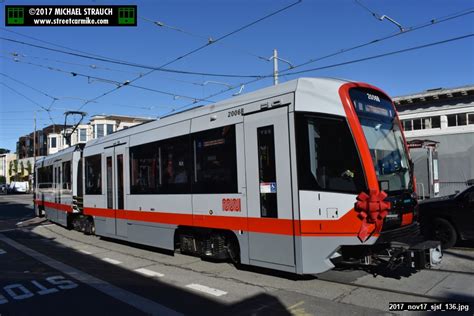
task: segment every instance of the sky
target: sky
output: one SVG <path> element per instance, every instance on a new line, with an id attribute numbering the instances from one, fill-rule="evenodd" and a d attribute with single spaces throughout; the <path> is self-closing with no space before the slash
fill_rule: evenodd
<path id="1" fill-rule="evenodd" d="M 279 57 L 296 65 L 394 34 L 392 38 L 305 65 L 286 72 L 333 66 L 322 69 L 280 77 L 280 83 L 301 77 L 333 77 L 365 82 L 379 87 L 393 97 L 441 87 L 448 88 L 474 84 L 474 36 L 384 57 L 341 65 L 337 64 L 474 34 L 474 2 L 470 0 L 389 0 L 385 1 L 369 0 L 304 0 L 290 8 L 227 37 L 165 67 L 170 69 L 203 73 L 268 76 L 273 72 L 273 62 L 266 60 L 277 48 Z M 223 1 L 213 0 L 115 1 L 93 0 L 87 1 L 75 0 L 67 3 L 82 5 L 132 4 L 138 5 L 138 27 L 0 27 L 0 37 L 70 52 L 74 50 L 138 64 L 158 67 L 205 44 L 209 37 L 216 39 L 297 1 L 293 0 L 233 0 Z M 36 113 L 38 130 L 53 123 L 64 124 L 64 111 L 79 109 L 86 100 L 91 100 L 117 87 L 115 83 L 134 79 L 147 72 L 147 69 L 113 64 L 45 50 L 0 39 L 0 148 L 7 148 L 14 152 L 18 138 L 33 131 L 33 118 Z M 229 98 L 239 90 L 240 85 L 253 78 L 216 77 L 205 75 L 190 75 L 155 71 L 133 82 L 142 88 L 126 86 L 85 105 L 81 110 L 87 112 L 89 117 L 96 114 L 114 114 L 147 117 L 157 117 L 194 106 Z M 400 24 L 405 30 L 461 12 L 471 12 L 463 16 L 415 30 L 401 33 L 399 27 L 386 19 L 378 20 L 371 12 L 379 16 L 386 15 Z M 5 21 L 3 5 L 65 4 L 62 1 L 1 0 L 0 20 Z M 244 86 L 243 94 L 274 84 L 271 76 Z M 284 71 L 289 64 L 279 61 L 279 68 Z M 159 21 L 167 27 L 159 27 L 152 21 Z M 208 100 L 193 103 L 196 98 Z M 226 91 L 230 85 L 237 89 Z M 43 108 L 52 108 L 48 114 Z M 71 72 L 81 74 L 74 77 Z"/>

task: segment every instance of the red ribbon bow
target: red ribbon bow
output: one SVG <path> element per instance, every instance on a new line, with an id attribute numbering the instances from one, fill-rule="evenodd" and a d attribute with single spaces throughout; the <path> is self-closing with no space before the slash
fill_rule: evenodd
<path id="1" fill-rule="evenodd" d="M 362 192 L 357 196 L 357 201 L 355 204 L 355 210 L 359 213 L 358 217 L 362 222 L 361 227 L 358 234 L 358 238 L 364 243 L 374 232 L 380 232 L 383 224 L 383 220 L 387 214 L 390 207 L 390 202 L 385 202 L 384 200 L 387 196 L 386 192 L 375 190 L 369 190 L 369 194 Z"/>

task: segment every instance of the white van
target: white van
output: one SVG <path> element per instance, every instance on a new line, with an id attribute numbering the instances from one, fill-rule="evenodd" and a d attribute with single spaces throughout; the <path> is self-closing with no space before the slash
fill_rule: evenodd
<path id="1" fill-rule="evenodd" d="M 14 182 L 10 183 L 9 193 L 27 193 L 29 190 L 29 185 L 27 181 L 23 181 L 19 182 Z"/>

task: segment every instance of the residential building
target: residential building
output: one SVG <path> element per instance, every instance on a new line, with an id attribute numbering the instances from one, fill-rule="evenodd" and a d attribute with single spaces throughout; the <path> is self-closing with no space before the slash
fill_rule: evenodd
<path id="1" fill-rule="evenodd" d="M 146 118 L 118 115 L 93 115 L 88 124 L 80 124 L 71 135 L 70 140 L 71 146 L 80 143 L 84 143 L 90 140 L 110 134 L 116 131 L 130 127 L 139 124 L 153 120 L 152 118 Z M 51 125 L 36 132 L 36 156 L 38 157 L 53 154 L 63 149 L 68 147 L 67 140 L 64 134 L 64 125 Z M 17 151 L 19 159 L 34 157 L 33 150 L 34 133 L 29 133 L 31 134 L 20 137 L 17 143 Z M 65 130 L 69 133 L 72 126 L 68 125 Z"/>
<path id="2" fill-rule="evenodd" d="M 448 89 L 433 89 L 418 93 L 393 98 L 405 131 L 405 135 L 408 141 L 413 140 L 429 140 L 437 143 L 440 196 L 452 194 L 466 187 L 469 180 L 474 179 L 474 85 L 461 87 Z"/>
<path id="3" fill-rule="evenodd" d="M 12 175 L 14 175 L 13 168 L 10 168 L 10 164 L 14 162 L 16 160 L 17 156 L 18 155 L 10 153 L 6 153 L 4 154 L 0 154 L 0 177 L 5 177 L 6 183 L 9 183 Z"/>
<path id="4" fill-rule="evenodd" d="M 48 153 L 48 146 L 49 144 L 48 139 L 50 134 L 59 134 L 64 125 L 54 124 L 55 125 L 50 125 L 42 129 L 36 131 L 36 139 L 33 132 L 27 135 L 20 137 L 17 143 L 17 148 L 16 152 L 19 159 L 21 159 L 35 156 L 33 151 L 36 149 L 36 157 L 46 156 Z M 34 145 L 34 141 L 36 141 L 36 146 Z"/>

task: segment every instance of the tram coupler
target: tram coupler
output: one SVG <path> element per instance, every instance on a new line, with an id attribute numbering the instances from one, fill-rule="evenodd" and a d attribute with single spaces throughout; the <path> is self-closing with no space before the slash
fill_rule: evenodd
<path id="1" fill-rule="evenodd" d="M 337 252 L 341 255 L 330 260 L 336 265 L 345 266 L 375 268 L 385 268 L 391 270 L 395 270 L 403 267 L 418 270 L 431 268 L 439 264 L 442 258 L 441 246 L 439 241 L 424 241 L 420 240 L 412 243 L 394 241 L 368 246 L 344 246 Z"/>
<path id="2" fill-rule="evenodd" d="M 388 269 L 393 269 L 402 266 L 410 267 L 417 270 L 424 269 L 428 269 L 440 264 L 442 257 L 441 246 L 439 241 L 435 241 L 427 240 L 411 245 L 395 242 L 391 243 L 390 252 L 391 256 L 387 263 Z"/>
<path id="3" fill-rule="evenodd" d="M 439 241 L 427 240 L 410 247 L 409 249 L 411 258 L 411 267 L 417 269 L 428 269 L 433 267 L 441 263 L 442 256 L 441 245 Z"/>

